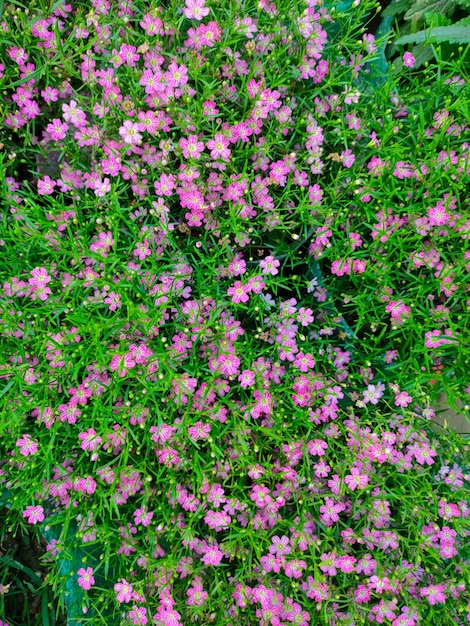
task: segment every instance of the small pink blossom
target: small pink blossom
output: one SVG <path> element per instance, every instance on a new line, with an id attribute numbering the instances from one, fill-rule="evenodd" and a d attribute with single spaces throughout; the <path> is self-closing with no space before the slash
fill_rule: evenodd
<path id="1" fill-rule="evenodd" d="M 403 58 L 403 63 L 405 67 L 412 67 L 414 64 L 416 60 L 414 56 L 409 52 L 405 52 Z"/>
<path id="2" fill-rule="evenodd" d="M 215 566 L 219 565 L 223 557 L 223 552 L 215 546 L 205 546 L 203 553 L 202 562 L 207 565 Z"/>
<path id="3" fill-rule="evenodd" d="M 59 140 L 63 139 L 66 135 L 68 129 L 68 125 L 59 119 L 55 118 L 52 122 L 47 125 L 46 129 L 49 134 L 53 140 Z"/>
<path id="4" fill-rule="evenodd" d="M 78 581 L 78 585 L 84 589 L 84 590 L 89 591 L 94 583 L 95 585 L 95 580 L 93 576 L 93 569 L 90 567 L 85 568 L 87 569 L 81 568 L 77 571 Z"/>
<path id="5" fill-rule="evenodd" d="M 38 443 L 32 440 L 30 435 L 27 434 L 17 440 L 16 445 L 18 447 L 20 447 L 20 454 L 26 457 L 37 453 L 38 449 Z"/>
<path id="6" fill-rule="evenodd" d="M 186 0 L 186 6 L 183 10 L 184 15 L 189 19 L 194 19 L 199 21 L 208 15 L 210 11 L 208 7 L 205 7 L 205 0 Z"/>
<path id="7" fill-rule="evenodd" d="M 111 360 L 109 367 L 112 371 L 116 371 L 119 377 L 125 377 L 129 369 L 135 368 L 135 361 L 131 353 L 127 353 L 124 355 L 114 355 Z"/>
<path id="8" fill-rule="evenodd" d="M 125 143 L 131 145 L 137 145 L 142 141 L 142 136 L 139 131 L 139 124 L 133 122 L 127 119 L 119 129 L 119 133 Z"/>
<path id="9" fill-rule="evenodd" d="M 123 578 L 121 583 L 116 583 L 114 586 L 114 590 L 116 593 L 116 600 L 120 603 L 125 602 L 129 602 L 132 598 L 133 594 L 133 590 L 132 585 Z"/>
<path id="10" fill-rule="evenodd" d="M 438 603 L 445 603 L 447 597 L 444 592 L 446 588 L 442 585 L 431 585 L 431 586 L 420 588 L 420 596 L 427 598 L 427 601 L 433 606 Z"/>
<path id="11" fill-rule="evenodd" d="M 23 517 L 27 519 L 29 523 L 34 524 L 41 522 L 45 519 L 43 506 L 28 506 L 24 512 L 23 510 Z"/>

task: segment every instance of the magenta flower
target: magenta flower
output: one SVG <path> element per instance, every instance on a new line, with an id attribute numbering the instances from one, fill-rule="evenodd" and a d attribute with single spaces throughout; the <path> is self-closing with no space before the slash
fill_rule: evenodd
<path id="1" fill-rule="evenodd" d="M 112 371 L 117 371 L 118 376 L 123 377 L 127 374 L 129 369 L 135 368 L 135 362 L 133 358 L 131 353 L 127 353 L 124 355 L 114 355 L 111 360 L 109 367 Z"/>
<path id="2" fill-rule="evenodd" d="M 27 434 L 16 441 L 16 446 L 20 447 L 20 454 L 26 457 L 35 454 L 38 450 L 38 446 L 37 442 L 33 441 L 30 435 Z"/>
<path id="3" fill-rule="evenodd" d="M 95 582 L 93 575 L 93 569 L 90 567 L 85 568 L 87 569 L 81 568 L 77 571 L 78 581 L 78 585 L 84 589 L 84 590 L 89 591 Z"/>
<path id="4" fill-rule="evenodd" d="M 201 560 L 205 564 L 214 566 L 219 565 L 223 557 L 223 552 L 215 546 L 206 546 L 203 551 L 203 556 Z"/>
<path id="5" fill-rule="evenodd" d="M 28 520 L 29 523 L 34 524 L 41 522 L 45 519 L 43 506 L 28 506 L 24 512 L 23 510 L 23 517 Z"/>
<path id="6" fill-rule="evenodd" d="M 54 191 L 54 189 L 57 183 L 48 176 L 46 176 L 42 179 L 38 179 L 38 193 L 41 195 L 51 195 Z"/>
<path id="7" fill-rule="evenodd" d="M 345 481 L 349 488 L 353 491 L 357 488 L 359 489 L 363 489 L 368 485 L 369 479 L 367 475 L 362 475 L 357 468 L 351 468 L 351 474 L 346 475 Z"/>
<path id="8" fill-rule="evenodd" d="M 249 302 L 249 297 L 248 293 L 250 292 L 250 288 L 248 284 L 244 286 L 240 281 L 236 281 L 232 287 L 228 288 L 227 295 L 232 296 L 232 303 Z"/>
<path id="9" fill-rule="evenodd" d="M 420 596 L 427 598 L 429 604 L 434 605 L 437 603 L 445 603 L 447 598 L 445 594 L 445 585 L 432 585 L 420 589 Z"/>
<path id="10" fill-rule="evenodd" d="M 403 63 L 405 67 L 412 67 L 414 64 L 416 60 L 414 56 L 409 52 L 405 52 L 403 58 Z"/>

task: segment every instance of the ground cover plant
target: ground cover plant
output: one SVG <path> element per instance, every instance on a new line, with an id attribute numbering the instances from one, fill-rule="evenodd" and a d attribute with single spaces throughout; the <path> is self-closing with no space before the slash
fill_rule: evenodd
<path id="1" fill-rule="evenodd" d="M 351 3 L 173 0 L 161 4 L 98 0 L 88 3 L 5 2 L 1 8 L 1 240 L 0 503 L 7 532 L 33 532 L 47 540 L 48 584 L 73 624 L 349 625 L 376 623 L 397 626 L 464 624 L 470 622 L 468 441 L 449 430 L 436 428 L 433 399 L 444 389 L 452 401 L 469 402 L 470 255 L 468 47 L 446 60 L 440 58 L 415 72 L 412 52 L 402 49 L 402 67 L 383 69 L 385 43 L 367 30 L 380 7 L 369 0 Z M 0 620 L 12 626 L 21 622 L 1 605 Z"/>

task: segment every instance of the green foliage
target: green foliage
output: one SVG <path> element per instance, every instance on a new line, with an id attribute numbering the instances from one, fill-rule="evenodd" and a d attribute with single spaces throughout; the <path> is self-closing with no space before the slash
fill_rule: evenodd
<path id="1" fill-rule="evenodd" d="M 401 37 L 395 42 L 398 45 L 403 45 L 411 43 L 437 43 L 448 42 L 452 44 L 470 44 L 470 30 L 468 26 L 455 24 L 451 26 L 446 26 L 433 28 Z"/>

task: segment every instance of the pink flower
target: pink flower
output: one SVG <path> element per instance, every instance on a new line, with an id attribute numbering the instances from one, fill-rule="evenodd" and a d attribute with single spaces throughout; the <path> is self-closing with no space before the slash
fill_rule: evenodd
<path id="1" fill-rule="evenodd" d="M 38 450 L 38 446 L 37 442 L 33 441 L 30 435 L 27 434 L 16 441 L 16 446 L 20 447 L 20 454 L 26 457 L 35 454 Z"/>
<path id="2" fill-rule="evenodd" d="M 93 428 L 89 428 L 86 432 L 79 433 L 78 438 L 81 442 L 80 446 L 83 450 L 88 451 L 92 451 L 97 450 L 100 446 L 102 439 L 96 432 Z"/>
<path id="3" fill-rule="evenodd" d="M 129 616 L 135 626 L 144 626 L 148 623 L 148 619 L 146 613 L 146 607 L 138 607 L 134 605 L 129 613 Z"/>
<path id="4" fill-rule="evenodd" d="M 444 585 L 432 585 L 420 589 L 420 597 L 426 597 L 430 605 L 434 605 L 437 603 L 445 603 L 447 597 L 444 593 L 445 589 Z"/>
<path id="5" fill-rule="evenodd" d="M 305 561 L 299 559 L 295 559 L 284 564 L 284 571 L 287 577 L 292 578 L 298 579 L 302 577 L 303 571 L 306 569 L 307 565 Z"/>
<path id="6" fill-rule="evenodd" d="M 184 85 L 188 82 L 187 69 L 184 65 L 179 66 L 173 61 L 169 66 L 167 71 L 168 81 L 168 85 L 171 87 L 176 87 Z"/>
<path id="7" fill-rule="evenodd" d="M 120 295 L 115 292 L 110 292 L 104 300 L 104 303 L 108 304 L 111 311 L 115 311 L 116 309 L 120 308 L 121 304 Z"/>
<path id="8" fill-rule="evenodd" d="M 50 195 L 53 193 L 56 182 L 49 177 L 50 176 L 45 176 L 44 179 L 38 179 L 38 193 L 41 195 Z"/>
<path id="9" fill-rule="evenodd" d="M 84 590 L 89 591 L 91 587 L 95 582 L 93 575 L 93 569 L 90 567 L 85 568 L 87 569 L 81 568 L 77 571 L 77 575 L 79 576 L 78 581 L 78 585 L 82 587 Z"/>
<path id="10" fill-rule="evenodd" d="M 339 520 L 339 513 L 345 510 L 344 504 L 337 502 L 330 498 L 326 498 L 325 505 L 320 506 L 320 518 L 322 522 L 326 526 L 330 526 Z"/>
<path id="11" fill-rule="evenodd" d="M 405 407 L 412 402 L 412 397 L 406 392 L 401 392 L 395 396 L 395 406 L 398 406 Z"/>
<path id="12" fill-rule="evenodd" d="M 30 278 L 28 281 L 29 283 L 38 287 L 43 287 L 51 281 L 51 277 L 49 276 L 46 268 L 42 267 L 36 267 L 30 272 L 33 278 Z"/>
<path id="13" fill-rule="evenodd" d="M 179 144 L 183 151 L 183 156 L 187 159 L 193 158 L 195 159 L 199 158 L 200 155 L 204 149 L 204 143 L 198 139 L 197 135 L 191 135 L 187 138 L 181 138 Z"/>
<path id="14" fill-rule="evenodd" d="M 62 106 L 63 116 L 66 121 L 67 122 L 71 123 L 74 127 L 78 128 L 86 126 L 86 116 L 83 110 L 77 107 L 77 101 L 71 100 L 68 106 L 65 102 Z"/>
<path id="15" fill-rule="evenodd" d="M 119 133 L 125 143 L 131 145 L 137 145 L 142 141 L 142 136 L 139 132 L 139 124 L 126 120 L 123 124 L 119 129 Z"/>
<path id="16" fill-rule="evenodd" d="M 416 60 L 410 52 L 405 52 L 403 58 L 403 63 L 405 67 L 412 67 L 414 64 Z"/>
<path id="17" fill-rule="evenodd" d="M 196 441 L 200 439 L 208 439 L 210 434 L 210 428 L 211 430 L 210 424 L 203 424 L 200 420 L 192 426 L 188 428 L 189 435 L 192 439 Z"/>
<path id="18" fill-rule="evenodd" d="M 245 302 L 249 301 L 249 297 L 248 293 L 250 292 L 250 288 L 248 284 L 244 286 L 240 281 L 236 281 L 232 287 L 228 288 L 227 295 L 232 296 L 232 302 L 235 303 Z"/>
<path id="19" fill-rule="evenodd" d="M 216 132 L 214 139 L 210 139 L 207 143 L 207 147 L 211 150 L 211 157 L 215 160 L 219 158 L 225 161 L 229 161 L 229 159 L 231 152 L 228 147 L 230 143 L 229 139 L 222 134 Z"/>
<path id="20" fill-rule="evenodd" d="M 218 372 L 229 376 L 238 374 L 239 372 L 240 359 L 236 355 L 232 354 L 220 354 L 217 359 L 218 368 L 217 370 Z"/>
<path id="21" fill-rule="evenodd" d="M 109 367 L 113 371 L 117 371 L 118 376 L 125 377 L 129 369 L 131 369 L 135 366 L 135 362 L 131 353 L 127 353 L 124 355 L 114 355 L 111 360 Z"/>
<path id="22" fill-rule="evenodd" d="M 182 11 L 188 19 L 195 19 L 199 21 L 208 15 L 210 11 L 209 8 L 204 6 L 206 0 L 185 0 L 186 8 Z"/>
<path id="23" fill-rule="evenodd" d="M 214 566 L 219 565 L 223 557 L 223 552 L 219 550 L 216 546 L 206 546 L 203 552 L 204 556 L 202 558 L 202 562 L 207 565 L 212 565 Z"/>
<path id="24" fill-rule="evenodd" d="M 29 523 L 34 524 L 38 523 L 43 521 L 45 517 L 44 515 L 44 511 L 43 507 L 38 505 L 39 506 L 28 506 L 24 512 L 23 510 L 23 517 L 27 519 Z"/>
<path id="25" fill-rule="evenodd" d="M 269 548 L 269 552 L 279 557 L 280 556 L 290 554 L 291 550 L 289 538 L 285 535 L 280 537 L 276 535 L 272 537 L 272 544 Z"/>
<path id="26" fill-rule="evenodd" d="M 357 468 L 351 468 L 351 474 L 345 476 L 345 481 L 349 488 L 353 491 L 357 488 L 363 489 L 368 485 L 369 479 L 367 475 L 362 475 Z"/>
<path id="27" fill-rule="evenodd" d="M 327 442 L 320 440 L 310 440 L 307 445 L 309 453 L 313 456 L 323 456 L 328 448 Z"/>
<path id="28" fill-rule="evenodd" d="M 431 465 L 435 462 L 433 457 L 437 456 L 437 452 L 433 449 L 426 445 L 419 446 L 417 445 L 413 447 L 413 452 L 417 462 L 421 465 L 428 464 L 426 465 Z"/>
<path id="29" fill-rule="evenodd" d="M 260 261 L 260 266 L 264 274 L 276 275 L 279 273 L 277 268 L 280 266 L 280 262 L 272 256 L 267 256 L 266 258 Z"/>
<path id="30" fill-rule="evenodd" d="M 117 594 L 116 599 L 119 603 L 125 602 L 129 602 L 132 598 L 132 593 L 133 589 L 131 584 L 127 582 L 123 577 L 122 579 L 122 583 L 116 583 L 114 586 L 114 590 Z"/>
<path id="31" fill-rule="evenodd" d="M 46 129 L 49 134 L 53 140 L 59 140 L 63 139 L 66 135 L 68 129 L 68 125 L 59 119 L 55 118 L 52 122 L 47 125 Z"/>

